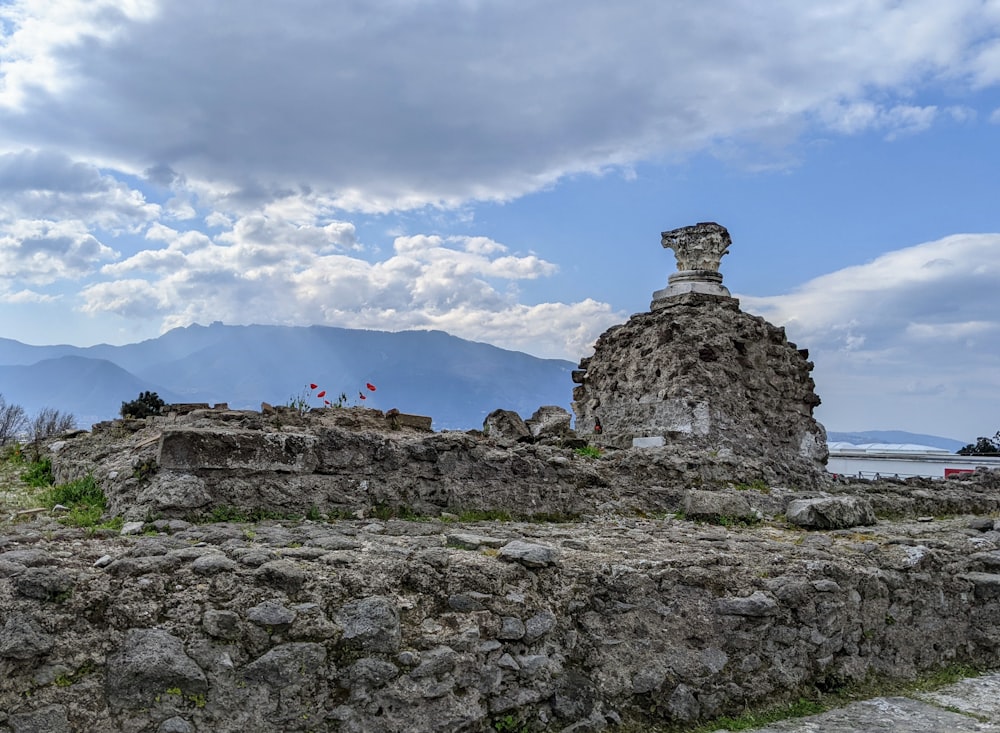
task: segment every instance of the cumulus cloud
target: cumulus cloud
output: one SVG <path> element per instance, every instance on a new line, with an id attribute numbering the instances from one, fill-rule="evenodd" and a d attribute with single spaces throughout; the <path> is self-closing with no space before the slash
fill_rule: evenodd
<path id="1" fill-rule="evenodd" d="M 182 180 L 228 198 L 228 208 L 274 200 L 308 182 L 341 208 L 376 211 L 486 199 L 506 200 L 543 187 L 571 173 L 623 168 L 652 155 L 684 153 L 736 134 L 763 137 L 810 119 L 841 133 L 875 128 L 890 136 L 921 131 L 941 117 L 942 109 L 907 99 L 912 88 L 945 80 L 981 85 L 998 71 L 996 44 L 987 43 L 1000 29 L 998 14 L 978 1 L 888 3 L 857 0 L 801 3 L 787 0 L 749 9 L 740 0 L 724 0 L 710 8 L 682 1 L 642 0 L 624 5 L 594 0 L 561 0 L 525 8 L 507 3 L 316 3 L 299 0 L 253 7 L 185 2 L 63 0 L 47 4 L 16 2 L 0 13 L 10 28 L 2 42 L 0 149 L 53 144 L 162 182 Z"/>
<path id="2" fill-rule="evenodd" d="M 809 349 L 816 364 L 815 379 L 824 403 L 823 414 L 842 429 L 850 429 L 852 414 L 872 413 L 873 405 L 884 404 L 895 420 L 911 419 L 910 425 L 926 425 L 925 432 L 960 431 L 970 415 L 978 413 L 983 402 L 1000 400 L 1000 375 L 995 367 L 1000 359 L 1000 315 L 996 308 L 996 293 L 1000 291 L 1000 234 L 961 234 L 891 252 L 868 263 L 846 268 L 810 281 L 789 294 L 769 297 L 740 296 L 744 308 L 786 327 L 789 337 Z"/>
<path id="3" fill-rule="evenodd" d="M 397 236 L 390 257 L 372 262 L 342 250 L 341 244 L 353 241 L 353 229 L 335 221 L 317 228 L 321 234 L 293 232 L 296 236 L 275 241 L 282 228 L 255 219 L 237 221 L 231 228 L 212 239 L 197 231 L 180 232 L 162 225 L 149 229 L 148 239 L 166 246 L 146 249 L 102 268 L 106 280 L 83 289 L 83 312 L 159 319 L 164 328 L 221 320 L 229 323 L 320 324 L 389 330 L 438 328 L 460 336 L 551 357 L 580 358 L 603 329 L 624 318 L 607 304 L 588 299 L 577 303 L 522 304 L 508 285 L 553 274 L 556 266 L 536 256 L 511 253 L 507 246 L 484 237 Z M 331 247 L 329 231 L 337 233 Z"/>
<path id="4" fill-rule="evenodd" d="M 96 270 L 100 263 L 115 258 L 117 253 L 96 239 L 80 222 L 68 221 L 21 220 L 12 223 L 0 232 L 0 277 L 36 284 L 47 284 L 59 280 L 70 280 L 77 279 Z"/>
<path id="5" fill-rule="evenodd" d="M 9 292 L 0 290 L 0 302 L 10 304 L 48 303 L 58 300 L 58 296 L 49 295 L 30 290 L 25 289 L 15 292 Z"/>
<path id="6" fill-rule="evenodd" d="M 77 220 L 95 228 L 110 231 L 135 230 L 160 216 L 160 206 L 147 202 L 142 193 L 117 180 L 114 176 L 100 171 L 95 165 L 72 159 L 64 153 L 51 150 L 25 150 L 0 155 L 0 224 L 6 219 L 24 218 Z"/>

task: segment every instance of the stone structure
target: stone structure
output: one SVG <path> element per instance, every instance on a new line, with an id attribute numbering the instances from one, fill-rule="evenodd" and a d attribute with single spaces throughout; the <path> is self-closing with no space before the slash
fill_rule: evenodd
<path id="1" fill-rule="evenodd" d="M 635 315 L 625 324 L 611 328 L 600 337 L 593 356 L 583 360 L 573 375 L 577 433 L 591 434 L 594 441 L 611 447 L 652 447 L 674 452 L 682 447 L 702 450 L 703 460 L 727 455 L 768 464 L 777 479 L 798 486 L 824 471 L 827 453 L 824 428 L 813 418 L 813 409 L 821 402 L 815 393 L 808 353 L 788 341 L 783 330 L 740 310 L 739 303 L 721 284 L 722 277 L 715 268 L 731 242 L 728 232 L 718 224 L 701 224 L 663 233 L 663 245 L 675 249 L 680 272 L 670 277 L 670 287 L 655 294 L 651 312 Z"/>

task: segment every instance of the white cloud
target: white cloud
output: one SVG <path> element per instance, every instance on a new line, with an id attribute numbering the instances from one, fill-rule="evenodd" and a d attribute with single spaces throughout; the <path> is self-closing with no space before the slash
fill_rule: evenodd
<path id="1" fill-rule="evenodd" d="M 92 164 L 73 160 L 64 154 L 50 150 L 24 150 L 16 153 L 0 154 L 0 227 L 5 219 L 29 218 L 36 219 L 72 219 L 81 221 L 92 227 L 108 231 L 133 231 L 158 217 L 162 211 L 158 205 L 147 202 L 143 194 L 103 172 Z"/>
<path id="2" fill-rule="evenodd" d="M 845 134 L 854 134 L 871 130 L 883 131 L 887 139 L 894 139 L 901 135 L 914 134 L 927 130 L 939 116 L 941 111 L 937 106 L 898 105 L 885 107 L 867 101 L 847 103 L 834 103 L 826 106 L 821 113 L 821 117 L 832 129 Z M 965 121 L 969 114 L 964 108 L 954 107 L 946 109 L 949 116 L 956 121 Z"/>
<path id="3" fill-rule="evenodd" d="M 602 330 L 624 318 L 607 304 L 588 299 L 577 303 L 520 304 L 514 291 L 504 285 L 554 274 L 556 266 L 534 255 L 511 254 L 506 246 L 484 237 L 401 236 L 395 239 L 392 256 L 372 263 L 316 239 L 316 233 L 293 235 L 267 218 L 239 219 L 231 229 L 212 239 L 199 232 L 180 232 L 160 224 L 150 228 L 147 238 L 165 244 L 104 266 L 102 273 L 108 280 L 83 289 L 84 313 L 113 313 L 129 318 L 157 318 L 165 328 L 222 320 L 229 323 L 320 324 L 391 330 L 429 328 L 442 329 L 459 336 L 552 357 L 580 358 Z M 329 226 L 343 242 L 354 242 L 354 229 L 334 222 L 315 229 L 325 233 Z"/>
<path id="4" fill-rule="evenodd" d="M 11 304 L 42 303 L 53 302 L 59 300 L 58 296 L 49 295 L 30 290 L 24 289 L 16 292 L 6 292 L 0 291 L 0 302 Z"/>
<path id="5" fill-rule="evenodd" d="M 1000 23 L 995 10 L 975 0 L 917 0 L 903 4 L 862 0 L 770 3 L 749 8 L 742 0 L 724 0 L 713 5 L 647 0 L 624 4 L 590 0 L 561 0 L 525 8 L 503 2 L 339 4 L 294 0 L 278 5 L 62 1 L 55 3 L 15 3 L 4 14 L 13 27 L 0 46 L 6 62 L 0 76 L 8 106 L 0 111 L 0 150 L 53 145 L 112 167 L 226 199 L 226 212 L 303 192 L 303 181 L 333 206 L 370 212 L 473 200 L 506 200 L 551 184 L 568 174 L 629 167 L 653 155 L 686 153 L 737 135 L 761 140 L 818 119 L 840 133 L 875 127 L 890 136 L 924 130 L 941 116 L 941 109 L 912 101 L 914 90 L 944 83 L 986 83 Z M 182 199 L 167 207 L 177 217 L 191 216 Z"/>
<path id="6" fill-rule="evenodd" d="M 995 367 L 1000 360 L 1000 313 L 996 308 L 996 293 L 1000 291 L 1000 234 L 962 234 L 887 253 L 864 265 L 849 267 L 812 280 L 789 294 L 769 297 L 740 296 L 744 308 L 786 328 L 790 338 L 810 350 L 816 365 L 817 390 L 824 401 L 820 417 L 839 430 L 909 425 L 911 429 L 958 436 L 975 419 L 985 422 L 1000 398 L 1000 374 Z M 892 415 L 896 425 L 858 425 L 854 415 Z"/>
<path id="7" fill-rule="evenodd" d="M 101 262 L 117 258 L 117 253 L 96 239 L 80 221 L 17 220 L 0 230 L 0 277 L 36 284 L 46 284 L 61 280 L 74 280 L 95 271 Z"/>
<path id="8" fill-rule="evenodd" d="M 127 279 L 100 283 L 86 287 L 82 292 L 84 300 L 82 311 L 90 314 L 110 312 L 129 318 L 154 318 L 162 314 L 168 305 L 165 298 L 153 289 L 150 282 L 142 279 Z"/>
<path id="9" fill-rule="evenodd" d="M 20 107 L 35 91 L 59 92 L 69 86 L 73 67 L 66 63 L 66 51 L 92 41 L 108 42 L 117 36 L 129 21 L 151 19 L 155 6 L 154 0 L 89 0 L 82 2 L 71 0 L 50 0 L 40 3 L 29 0 L 10 0 L 0 6 L 0 28 L 6 27 L 6 32 L 0 36 L 0 59 L 4 72 L 0 80 L 0 106 Z"/>

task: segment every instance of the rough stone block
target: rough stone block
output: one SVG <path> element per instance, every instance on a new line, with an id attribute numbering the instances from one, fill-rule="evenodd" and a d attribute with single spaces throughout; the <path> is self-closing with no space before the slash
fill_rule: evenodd
<path id="1" fill-rule="evenodd" d="M 544 545 L 515 540 L 503 546 L 499 552 L 499 556 L 502 560 L 518 562 L 527 567 L 537 568 L 556 564 L 560 553 L 558 549 Z"/>
<path id="2" fill-rule="evenodd" d="M 372 596 L 345 604 L 337 615 L 336 621 L 343 629 L 342 642 L 349 647 L 357 648 L 370 652 L 397 652 L 401 643 L 400 619 L 395 604 L 386 597 Z"/>
<path id="3" fill-rule="evenodd" d="M 195 661 L 185 653 L 183 641 L 161 629 L 134 629 L 127 632 L 121 647 L 108 658 L 105 691 L 109 702 L 115 707 L 143 707 L 153 704 L 155 697 L 170 688 L 179 688 L 186 694 L 202 694 L 209 688 L 206 677 Z"/>
<path id="4" fill-rule="evenodd" d="M 688 518 L 697 519 L 708 519 L 722 517 L 731 517 L 737 519 L 755 520 L 760 518 L 759 513 L 751 506 L 745 497 L 731 493 L 695 490 L 689 490 L 685 496 L 684 501 L 684 513 Z"/>
<path id="5" fill-rule="evenodd" d="M 556 406 L 542 406 L 524 423 L 534 438 L 559 437 L 569 434 L 571 430 L 571 416 L 564 408 Z"/>
<path id="6" fill-rule="evenodd" d="M 788 521 L 799 526 L 820 529 L 839 529 L 862 525 L 875 525 L 876 519 L 872 506 L 868 500 L 847 496 L 818 498 L 792 500 L 786 509 L 786 517 Z"/>
<path id="7" fill-rule="evenodd" d="M 485 420 L 483 426 L 483 432 L 491 439 L 502 442 L 515 442 L 531 438 L 531 433 L 524 421 L 516 412 L 499 409 L 490 413 Z"/>
<path id="8" fill-rule="evenodd" d="M 288 472 L 311 472 L 316 466 L 315 447 L 318 439 L 311 435 L 290 433 L 208 430 L 193 428 L 165 429 L 160 439 L 158 461 L 162 469 L 182 471 L 217 470 L 242 470 Z"/>
<path id="9" fill-rule="evenodd" d="M 392 429 L 404 428 L 409 428 L 427 432 L 432 432 L 432 425 L 433 421 L 431 417 L 402 413 L 397 410 L 390 410 L 386 415 L 386 420 Z"/>

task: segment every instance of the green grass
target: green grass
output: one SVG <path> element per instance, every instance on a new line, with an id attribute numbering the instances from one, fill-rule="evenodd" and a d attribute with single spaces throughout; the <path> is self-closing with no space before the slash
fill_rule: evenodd
<path id="1" fill-rule="evenodd" d="M 738 491 L 756 491 L 765 494 L 769 494 L 771 490 L 770 486 L 763 479 L 756 479 L 748 483 L 738 483 L 734 485 L 734 489 Z"/>
<path id="2" fill-rule="evenodd" d="M 54 479 L 51 467 L 51 462 L 48 458 L 39 461 L 31 463 L 25 471 L 21 475 L 21 480 L 29 486 L 38 488 L 50 486 L 54 483 Z"/>
<path id="3" fill-rule="evenodd" d="M 458 521 L 463 523 L 483 521 L 493 521 L 508 522 L 513 521 L 512 515 L 506 511 L 498 510 L 465 510 L 458 513 Z"/>
<path id="4" fill-rule="evenodd" d="M 208 515 L 200 519 L 201 522 L 210 523 L 235 522 L 245 522 L 249 521 L 249 517 L 247 513 L 240 509 L 226 505 L 220 505 L 212 508 Z"/>
<path id="5" fill-rule="evenodd" d="M 574 449 L 574 453 L 579 456 L 594 459 L 601 457 L 603 451 L 597 446 L 588 445 Z"/>
<path id="6" fill-rule="evenodd" d="M 514 715 L 505 715 L 505 716 L 494 719 L 492 723 L 492 728 L 499 733 L 520 733 L 527 730 L 527 725 Z"/>
<path id="7" fill-rule="evenodd" d="M 102 518 L 107 508 L 107 498 L 93 476 L 89 475 L 79 479 L 50 487 L 41 493 L 38 498 L 46 506 L 53 509 L 57 504 L 68 507 L 68 512 L 58 520 L 62 523 L 70 526 L 95 530 L 100 529 L 120 530 L 123 524 L 122 517 L 115 517 L 102 522 Z"/>
<path id="8" fill-rule="evenodd" d="M 276 511 L 260 508 L 247 509 L 228 505 L 219 505 L 214 507 L 206 514 L 191 514 L 186 518 L 189 522 L 202 524 L 230 522 L 241 523 L 254 523 L 267 520 L 275 520 L 298 521 L 303 518 L 303 514 Z"/>
<path id="9" fill-rule="evenodd" d="M 748 711 L 738 717 L 720 717 L 690 732 L 692 733 L 710 733 L 717 730 L 738 731 L 765 726 L 782 720 L 819 714 L 833 708 L 832 704 L 803 698 L 784 705 L 769 708 L 764 710 Z"/>
<path id="10" fill-rule="evenodd" d="M 82 505 L 99 507 L 103 511 L 106 506 L 106 497 L 94 478 L 90 474 L 86 477 L 52 487 L 45 491 L 41 496 L 42 501 L 50 507 L 60 504 L 70 507 Z"/>

